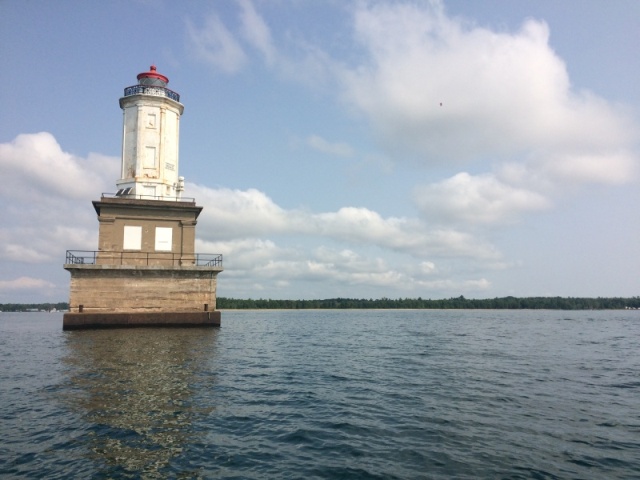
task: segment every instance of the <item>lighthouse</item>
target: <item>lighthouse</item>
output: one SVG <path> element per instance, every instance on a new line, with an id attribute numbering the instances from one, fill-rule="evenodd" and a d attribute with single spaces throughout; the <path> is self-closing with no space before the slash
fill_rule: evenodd
<path id="1" fill-rule="evenodd" d="M 179 123 L 184 110 L 179 94 L 168 88 L 169 79 L 152 65 L 149 70 L 137 75 L 138 83 L 125 88 L 119 103 L 123 113 L 123 127 L 121 170 L 114 193 L 103 193 L 100 199 L 92 201 L 99 225 L 97 251 L 67 250 L 64 268 L 71 274 L 69 310 L 63 317 L 63 329 L 157 326 L 220 326 L 220 312 L 216 310 L 217 275 L 223 271 L 222 255 L 195 252 L 195 237 L 197 220 L 203 208 L 196 205 L 195 198 L 184 197 L 184 179 L 178 175 L 179 157 Z"/>

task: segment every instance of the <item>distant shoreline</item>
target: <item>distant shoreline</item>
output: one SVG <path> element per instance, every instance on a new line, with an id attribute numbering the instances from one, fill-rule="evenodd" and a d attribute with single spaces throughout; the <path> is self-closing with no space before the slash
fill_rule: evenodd
<path id="1" fill-rule="evenodd" d="M 528 309 L 567 310 L 613 310 L 640 309 L 640 296 L 625 298 L 621 297 L 597 298 L 551 297 L 533 297 L 519 298 L 510 296 L 490 299 L 468 299 L 463 296 L 446 299 L 435 299 L 412 298 L 396 299 L 385 298 L 379 299 L 362 299 L 338 298 L 318 300 L 305 300 L 237 299 L 222 297 L 217 298 L 217 308 L 221 310 L 308 309 L 507 309 L 511 310 Z"/>
<path id="2" fill-rule="evenodd" d="M 595 298 L 579 297 L 504 297 L 488 299 L 468 299 L 462 296 L 445 299 L 431 299 L 415 298 L 393 299 L 388 298 L 370 299 L 339 298 L 316 300 L 239 299 L 219 297 L 217 303 L 217 310 L 288 310 L 311 309 L 433 309 L 493 309 L 520 310 L 524 309 L 565 310 L 617 310 L 640 309 L 640 296 L 630 297 L 599 297 Z M 52 303 L 24 304 L 14 303 L 0 304 L 0 312 L 52 312 L 68 310 L 68 304 L 64 302 Z"/>

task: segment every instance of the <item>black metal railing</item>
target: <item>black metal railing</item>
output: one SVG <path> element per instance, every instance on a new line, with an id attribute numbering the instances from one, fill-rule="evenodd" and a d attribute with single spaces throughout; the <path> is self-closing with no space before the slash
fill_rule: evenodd
<path id="1" fill-rule="evenodd" d="M 160 200 L 165 201 L 178 202 L 195 203 L 195 198 L 191 197 L 180 197 L 144 195 L 140 194 L 129 194 L 107 193 L 103 193 L 100 195 L 104 198 L 125 198 L 129 199 L 150 200 Z"/>
<path id="2" fill-rule="evenodd" d="M 90 265 L 142 265 L 149 266 L 153 265 L 170 266 L 183 266 L 187 265 L 209 267 L 222 267 L 223 258 L 222 254 L 208 254 L 204 253 L 182 254 L 167 252 L 142 252 L 120 251 L 99 251 L 67 250 L 65 263 L 77 265 L 81 264 Z"/>
<path id="3" fill-rule="evenodd" d="M 158 86 L 140 85 L 135 85 L 124 88 L 124 97 L 138 94 L 142 94 L 156 96 L 161 96 L 169 98 L 177 102 L 181 101 L 180 100 L 180 95 L 177 93 L 167 88 Z"/>
<path id="4" fill-rule="evenodd" d="M 76 251 L 66 250 L 66 259 L 65 264 L 96 264 L 96 251 Z"/>
<path id="5" fill-rule="evenodd" d="M 223 257 L 222 254 L 196 254 L 196 266 L 211 266 L 222 267 L 222 261 Z"/>

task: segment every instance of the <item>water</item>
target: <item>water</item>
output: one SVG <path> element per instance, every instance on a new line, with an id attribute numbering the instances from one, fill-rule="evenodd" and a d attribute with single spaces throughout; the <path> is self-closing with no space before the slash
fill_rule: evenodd
<path id="1" fill-rule="evenodd" d="M 631 479 L 640 477 L 640 311 L 578 312 L 538 311 L 226 311 L 221 329 L 150 329 L 61 332 L 61 314 L 0 314 L 0 476 L 15 478 L 395 478 L 408 479 L 535 478 Z"/>

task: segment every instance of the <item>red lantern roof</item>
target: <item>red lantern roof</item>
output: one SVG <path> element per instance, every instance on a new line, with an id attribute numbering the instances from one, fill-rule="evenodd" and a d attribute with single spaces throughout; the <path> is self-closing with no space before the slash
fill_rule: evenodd
<path id="1" fill-rule="evenodd" d="M 165 76 L 161 74 L 156 71 L 156 67 L 155 65 L 151 65 L 150 67 L 150 71 L 141 73 L 136 76 L 139 81 L 144 78 L 155 79 L 167 84 L 169 81 L 168 77 Z"/>

